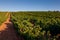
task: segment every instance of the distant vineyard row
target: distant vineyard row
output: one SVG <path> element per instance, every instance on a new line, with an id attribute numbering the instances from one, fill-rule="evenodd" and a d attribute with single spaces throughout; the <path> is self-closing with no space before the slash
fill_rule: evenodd
<path id="1" fill-rule="evenodd" d="M 16 31 L 19 35 L 24 37 L 25 40 L 52 40 L 57 39 L 55 40 L 59 39 L 59 36 L 56 34 L 60 34 L 60 12 L 12 12 L 11 15 L 11 19 L 14 24 Z"/>

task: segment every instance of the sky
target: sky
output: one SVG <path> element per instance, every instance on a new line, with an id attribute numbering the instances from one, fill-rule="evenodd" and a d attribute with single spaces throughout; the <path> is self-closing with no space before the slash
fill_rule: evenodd
<path id="1" fill-rule="evenodd" d="M 0 0 L 0 11 L 45 11 L 52 10 L 50 11 L 59 10 L 60 12 L 60 0 Z"/>

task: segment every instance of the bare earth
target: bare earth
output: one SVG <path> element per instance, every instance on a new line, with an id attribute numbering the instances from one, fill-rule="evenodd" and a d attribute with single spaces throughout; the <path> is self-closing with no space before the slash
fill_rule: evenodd
<path id="1" fill-rule="evenodd" d="M 14 30 L 12 22 L 10 21 L 10 17 L 8 17 L 8 19 L 3 23 L 2 24 L 0 27 L 0 40 L 20 40 L 16 34 L 15 30 Z"/>

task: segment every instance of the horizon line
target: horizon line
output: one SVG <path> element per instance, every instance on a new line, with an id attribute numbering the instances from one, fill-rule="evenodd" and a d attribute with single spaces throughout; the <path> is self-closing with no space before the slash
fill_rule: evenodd
<path id="1" fill-rule="evenodd" d="M 31 11 L 59 11 L 60 13 L 60 10 L 23 10 L 11 11 L 1 11 L 0 9 L 0 12 L 24 12 L 28 11 L 26 12 Z"/>

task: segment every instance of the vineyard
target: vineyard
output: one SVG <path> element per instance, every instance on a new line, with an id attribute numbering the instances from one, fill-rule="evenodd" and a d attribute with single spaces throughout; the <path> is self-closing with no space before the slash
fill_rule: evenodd
<path id="1" fill-rule="evenodd" d="M 7 14 L 6 16 L 7 12 L 0 12 L 0 26 L 7 18 Z"/>
<path id="2" fill-rule="evenodd" d="M 60 35 L 57 34 L 60 34 L 60 12 L 59 11 L 49 12 L 51 11 L 45 12 L 41 12 L 37 11 L 39 12 L 12 12 L 11 15 L 11 19 L 14 25 L 14 27 L 18 35 L 21 36 L 26 40 L 58 40 L 60 36 Z"/>
<path id="3" fill-rule="evenodd" d="M 8 31 L 5 31 L 8 34 L 8 31 L 10 32 L 9 34 L 11 33 L 11 35 L 13 35 L 14 34 L 15 36 L 12 36 L 13 38 L 12 40 L 14 39 L 15 36 L 17 36 L 14 34 L 15 32 L 13 32 L 13 33 L 10 31 L 11 30 L 11 28 L 9 28 L 11 25 L 14 25 L 12 26 L 15 30 L 17 34 L 19 37 L 23 37 L 24 40 L 59 40 L 60 39 L 60 12 L 59 11 L 42 11 L 40 12 L 40 11 L 36 11 L 36 12 L 34 12 L 32 11 L 32 12 L 0 12 L 0 26 L 4 21 L 6 21 L 7 17 L 9 21 L 6 22 L 13 23 L 13 24 L 9 24 L 9 25 L 7 23 L 4 23 L 8 25 L 6 28 L 8 28 L 7 30 L 8 30 Z M 1 30 L 0 31 L 1 31 L 2 29 L 1 29 L 2 27 L 0 27 Z M 6 33 L 2 33 L 2 35 Z M 10 20 L 11 22 L 9 22 Z M 11 17 L 11 18 L 10 18 Z M 10 19 L 9 18 L 10 18 Z M 9 26 L 10 25 L 10 26 Z M 10 30 L 9 30 L 10 29 Z M 13 29 L 12 29 L 13 30 Z M 8 36 L 8 35 L 7 35 Z M 0 38 L 1 39 L 1 38 Z M 16 40 L 16 39 L 15 40 Z"/>

